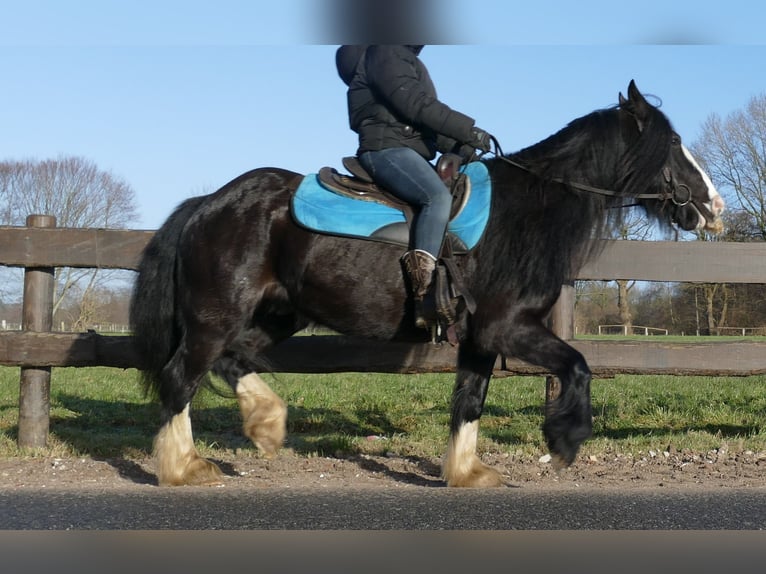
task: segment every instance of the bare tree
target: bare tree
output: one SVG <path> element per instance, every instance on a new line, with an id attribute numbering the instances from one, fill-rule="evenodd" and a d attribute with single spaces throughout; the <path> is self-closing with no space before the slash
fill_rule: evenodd
<path id="1" fill-rule="evenodd" d="M 626 214 L 615 234 L 620 240 L 645 240 L 650 234 L 652 230 L 650 222 L 634 211 L 631 211 Z M 623 326 L 625 334 L 629 335 L 632 334 L 633 321 L 633 314 L 631 309 L 629 296 L 637 282 L 621 279 L 615 281 L 618 288 L 618 309 L 620 322 Z"/>
<path id="2" fill-rule="evenodd" d="M 614 313 L 614 302 L 613 289 L 608 287 L 608 281 L 576 281 L 575 286 L 575 332 L 579 334 L 590 333 L 597 333 L 599 325 L 609 322 Z"/>
<path id="3" fill-rule="evenodd" d="M 743 109 L 732 112 L 724 119 L 712 113 L 703 125 L 701 137 L 690 147 L 693 153 L 710 175 L 714 183 L 729 198 L 728 229 L 726 236 L 716 239 L 726 241 L 766 241 L 766 93 L 751 98 Z M 707 318 L 707 332 L 716 332 L 726 325 L 729 300 L 733 290 L 726 285 L 704 285 L 705 311 Z M 715 300 L 720 300 L 719 314 L 715 313 Z M 708 237 L 700 237 L 701 240 L 713 240 Z"/>
<path id="4" fill-rule="evenodd" d="M 92 162 L 81 157 L 62 157 L 51 160 L 0 161 L 0 196 L 7 202 L 2 211 L 3 223 L 7 225 L 23 225 L 27 214 L 38 213 L 55 215 L 59 226 L 66 227 L 104 227 L 121 228 L 136 218 L 135 195 L 131 187 L 123 180 L 109 172 L 102 171 Z"/>
<path id="5" fill-rule="evenodd" d="M 729 192 L 730 207 L 739 208 L 751 218 L 753 227 L 760 235 L 759 240 L 766 240 L 766 94 L 751 98 L 744 109 L 733 112 L 723 120 L 716 114 L 710 115 L 703 125 L 703 130 L 699 139 L 690 148 L 722 193 Z"/>
<path id="6" fill-rule="evenodd" d="M 111 173 L 101 170 L 92 162 L 81 157 L 61 157 L 47 160 L 0 161 L 0 224 L 11 225 L 24 225 L 28 214 L 44 214 L 56 216 L 58 227 L 98 227 L 123 228 L 136 219 L 135 193 L 128 183 Z M 78 284 L 84 301 L 98 287 L 115 276 L 114 272 L 65 268 L 57 270 L 54 312 L 74 286 Z"/>
<path id="7" fill-rule="evenodd" d="M 619 279 L 614 281 L 617 287 L 616 299 L 618 318 L 614 317 L 613 309 L 606 310 L 608 306 L 604 296 L 613 299 L 614 295 L 603 282 L 593 281 L 577 281 L 576 290 L 577 304 L 581 306 L 581 312 L 576 317 L 578 332 L 583 332 L 597 328 L 599 323 L 608 320 L 618 320 L 627 334 L 632 333 L 633 318 L 630 302 L 630 293 L 636 285 L 636 281 Z M 638 210 L 625 207 L 625 211 L 621 215 L 621 220 L 612 233 L 612 238 L 623 240 L 644 240 L 651 234 L 652 230 L 651 224 Z M 596 294 L 599 294 L 598 299 L 602 301 L 600 309 L 592 304 L 597 300 Z M 597 318 L 596 323 L 592 324 L 593 318 Z"/>

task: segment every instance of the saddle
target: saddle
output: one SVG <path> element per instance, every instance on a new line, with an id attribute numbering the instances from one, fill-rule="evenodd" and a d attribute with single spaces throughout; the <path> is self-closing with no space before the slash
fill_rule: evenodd
<path id="1" fill-rule="evenodd" d="M 413 221 L 414 213 L 413 208 L 407 203 L 396 197 L 384 188 L 377 185 L 369 174 L 354 155 L 342 159 L 343 166 L 352 175 L 345 175 L 340 173 L 332 167 L 324 167 L 319 170 L 318 177 L 320 184 L 337 193 L 358 200 L 377 202 L 401 211 L 409 224 Z M 450 214 L 450 220 L 454 219 L 464 208 L 470 196 L 470 179 L 459 170 L 463 160 L 458 154 L 448 153 L 440 156 L 435 169 L 441 180 L 450 190 L 452 197 L 452 206 Z"/>

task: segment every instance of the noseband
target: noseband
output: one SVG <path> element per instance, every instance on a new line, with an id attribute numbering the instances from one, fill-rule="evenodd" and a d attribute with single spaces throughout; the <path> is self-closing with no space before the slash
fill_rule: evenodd
<path id="1" fill-rule="evenodd" d="M 686 184 L 676 184 L 673 178 L 670 168 L 666 166 L 663 170 L 663 175 L 669 191 L 665 199 L 669 199 L 677 206 L 682 207 L 691 203 L 693 207 L 697 210 L 698 214 L 708 222 L 714 222 L 717 218 L 704 203 L 693 198 L 691 190 Z"/>
<path id="2" fill-rule="evenodd" d="M 667 187 L 668 191 L 662 196 L 664 200 L 670 199 L 676 206 L 682 207 L 687 205 L 693 201 L 691 189 L 686 184 L 676 184 L 669 166 L 665 166 L 662 171 Z M 697 207 L 696 203 L 693 204 Z"/>

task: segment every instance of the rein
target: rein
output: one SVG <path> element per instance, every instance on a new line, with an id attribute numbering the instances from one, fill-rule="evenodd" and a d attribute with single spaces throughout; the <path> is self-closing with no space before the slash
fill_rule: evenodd
<path id="1" fill-rule="evenodd" d="M 616 191 L 599 188 L 585 184 L 575 182 L 571 182 L 558 178 L 552 178 L 550 181 L 568 186 L 578 190 L 605 196 L 615 197 L 619 195 Z M 654 199 L 665 200 L 669 198 L 679 205 L 684 205 L 690 201 L 688 199 L 681 203 L 676 202 L 674 193 L 647 193 L 634 196 L 635 199 Z M 526 166 L 499 154 L 498 157 L 499 159 L 515 167 L 519 168 L 540 178 L 543 178 Z"/>
<path id="2" fill-rule="evenodd" d="M 691 192 L 688 187 L 684 185 L 676 187 L 673 183 L 671 174 L 669 168 L 665 167 L 663 171 L 666 181 L 671 185 L 672 189 L 671 193 L 652 193 L 640 194 L 633 197 L 636 199 L 649 199 L 666 200 L 669 198 L 677 205 L 682 206 L 688 204 L 691 199 Z M 570 182 L 557 178 L 550 179 L 550 181 L 568 186 L 578 190 L 605 196 L 614 197 L 620 195 L 615 191 L 596 187 L 585 184 L 574 182 Z M 495 154 L 497 158 L 513 166 L 523 170 L 542 179 L 540 175 L 531 170 L 530 168 L 503 155 L 502 149 L 498 141 L 494 136 L 490 136 L 495 148 Z M 676 190 L 681 187 L 686 188 L 687 194 L 687 198 L 681 202 L 676 199 Z M 629 207 L 629 205 L 625 205 L 624 207 Z"/>

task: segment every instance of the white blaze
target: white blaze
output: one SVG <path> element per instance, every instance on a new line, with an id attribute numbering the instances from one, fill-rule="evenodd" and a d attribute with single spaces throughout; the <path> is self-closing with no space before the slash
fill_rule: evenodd
<path id="1" fill-rule="evenodd" d="M 723 200 L 717 191 L 713 183 L 706 172 L 701 168 L 696 160 L 688 149 L 682 144 L 682 150 L 685 156 L 694 167 L 700 174 L 708 189 L 708 197 L 709 199 L 708 206 L 715 215 L 720 215 L 723 211 L 725 206 Z"/>

